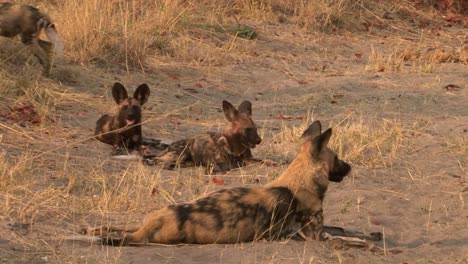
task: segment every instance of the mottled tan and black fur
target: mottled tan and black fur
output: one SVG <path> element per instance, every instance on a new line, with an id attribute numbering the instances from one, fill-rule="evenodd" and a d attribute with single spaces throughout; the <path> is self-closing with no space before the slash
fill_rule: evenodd
<path id="1" fill-rule="evenodd" d="M 174 166 L 178 164 L 182 166 L 195 165 L 202 165 L 214 168 L 215 171 L 222 172 L 229 170 L 233 168 L 260 161 L 253 158 L 251 150 L 261 143 L 261 139 L 257 132 L 257 127 L 252 118 L 252 104 L 248 101 L 242 102 L 237 109 L 229 102 L 223 100 L 222 105 L 226 119 L 230 122 L 228 127 L 226 127 L 222 133 L 205 133 L 189 139 L 180 140 L 172 143 L 164 154 L 156 158 L 157 161 L 164 164 L 166 168 Z"/>
<path id="2" fill-rule="evenodd" d="M 186 243 L 196 243 L 200 244 L 215 243 L 234 243 L 264 239 L 277 239 L 291 237 L 300 233 L 308 239 L 320 239 L 323 225 L 323 200 L 329 181 L 341 182 L 351 169 L 350 165 L 339 159 L 327 146 L 332 133 L 331 128 L 321 134 L 320 122 L 316 121 L 302 135 L 303 144 L 300 152 L 284 173 L 280 177 L 263 187 L 250 188 L 242 187 L 221 190 L 189 203 L 171 205 L 151 213 L 146 216 L 141 227 L 119 238 L 108 236 L 108 233 L 117 229 L 100 230 L 104 244 L 125 245 L 148 242 L 169 244 Z"/>
<path id="3" fill-rule="evenodd" d="M 61 53 L 62 47 L 61 41 L 59 40 L 56 28 L 49 16 L 32 6 L 15 3 L 5 2 L 0 3 L 0 36 L 9 37 L 20 35 L 22 43 L 32 48 L 33 53 L 44 67 L 44 74 L 49 75 L 53 64 L 54 48 L 59 53 Z M 39 39 L 39 35 L 43 29 L 44 30 L 50 42 Z"/>
<path id="4" fill-rule="evenodd" d="M 117 150 L 123 149 L 127 151 L 138 150 L 142 143 L 142 130 L 141 126 L 142 116 L 142 105 L 146 103 L 150 94 L 150 90 L 147 84 L 141 84 L 134 92 L 133 98 L 129 98 L 126 88 L 121 84 L 117 82 L 112 86 L 112 94 L 115 101 L 118 105 L 118 112 L 115 114 L 107 114 L 100 117 L 96 123 L 95 134 L 96 139 L 102 142 L 113 146 Z"/>

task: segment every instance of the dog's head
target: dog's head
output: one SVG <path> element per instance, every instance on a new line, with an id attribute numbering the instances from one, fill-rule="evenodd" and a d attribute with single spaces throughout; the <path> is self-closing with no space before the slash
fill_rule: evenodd
<path id="1" fill-rule="evenodd" d="M 304 146 L 306 146 L 306 150 L 310 152 L 312 158 L 319 162 L 323 162 L 326 163 L 328 170 L 328 180 L 334 182 L 341 182 L 344 178 L 351 171 L 351 166 L 337 157 L 336 153 L 329 149 L 328 146 L 329 140 L 332 134 L 332 129 L 330 128 L 325 131 L 326 132 L 321 133 L 321 125 L 320 121 L 315 121 L 304 131 L 301 137 L 304 141 Z"/>
<path id="2" fill-rule="evenodd" d="M 115 101 L 119 106 L 118 118 L 122 126 L 128 125 L 132 125 L 137 124 L 141 122 L 141 113 L 142 105 L 146 103 L 149 97 L 150 93 L 149 88 L 147 84 L 142 84 L 136 89 L 134 93 L 133 98 L 129 98 L 126 88 L 121 84 L 117 82 L 113 85 L 112 90 L 112 94 Z"/>
<path id="3" fill-rule="evenodd" d="M 260 144 L 262 140 L 257 131 L 257 127 L 252 118 L 252 105 L 249 101 L 245 101 L 241 103 L 237 109 L 230 103 L 226 101 L 222 102 L 223 111 L 227 120 L 231 123 L 230 127 L 225 129 L 223 135 L 225 136 L 229 143 L 231 150 L 237 154 L 241 154 L 242 151 L 246 149 L 251 149 L 256 147 L 256 145 Z"/>

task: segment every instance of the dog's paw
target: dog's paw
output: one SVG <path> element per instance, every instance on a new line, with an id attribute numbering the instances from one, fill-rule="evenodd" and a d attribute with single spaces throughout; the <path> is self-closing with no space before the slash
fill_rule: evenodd
<path id="1" fill-rule="evenodd" d="M 279 166 L 279 163 L 269 159 L 266 159 L 262 161 L 263 164 L 267 166 L 271 166 L 274 167 Z"/>
<path id="2" fill-rule="evenodd" d="M 371 239 L 369 240 L 376 241 L 381 241 L 383 238 L 383 234 L 380 232 L 374 232 L 370 233 L 370 235 Z"/>
<path id="3" fill-rule="evenodd" d="M 113 246 L 123 246 L 124 244 L 124 237 L 119 237 L 107 236 L 103 236 L 99 238 L 102 245 Z"/>
<path id="4" fill-rule="evenodd" d="M 319 239 L 322 241 L 328 241 L 334 238 L 333 237 L 331 234 L 325 232 L 321 232 L 320 235 Z"/>
<path id="5" fill-rule="evenodd" d="M 301 223 L 305 224 L 311 221 L 312 220 L 312 216 L 307 214 L 298 213 L 296 217 L 296 221 L 300 222 Z"/>
<path id="6" fill-rule="evenodd" d="M 142 161 L 144 165 L 148 166 L 152 166 L 156 165 L 156 161 L 151 157 L 143 157 Z"/>
<path id="7" fill-rule="evenodd" d="M 78 232 L 78 233 L 82 235 L 94 235 L 95 231 L 96 230 L 88 227 L 81 226 Z"/>
<path id="8" fill-rule="evenodd" d="M 175 170 L 177 169 L 177 165 L 175 164 L 164 164 L 163 162 L 163 169 L 168 170 Z"/>
<path id="9" fill-rule="evenodd" d="M 145 145 L 141 145 L 139 148 L 139 154 L 144 157 L 150 156 L 154 155 L 153 154 L 151 150 L 150 147 L 149 147 Z"/>

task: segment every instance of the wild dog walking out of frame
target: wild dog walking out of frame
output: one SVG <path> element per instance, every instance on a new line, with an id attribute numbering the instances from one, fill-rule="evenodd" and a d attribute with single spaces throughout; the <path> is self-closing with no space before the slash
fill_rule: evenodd
<path id="1" fill-rule="evenodd" d="M 49 16 L 32 6 L 14 3 L 4 2 L 0 4 L 0 36 L 13 37 L 19 34 L 23 43 L 28 46 L 32 47 L 33 54 L 37 57 L 39 61 L 44 68 L 44 75 L 49 76 L 53 64 L 54 48 L 59 55 L 62 50 L 62 44 L 58 37 L 57 31 Z M 50 42 L 39 39 L 40 30 L 44 30 Z"/>
<path id="2" fill-rule="evenodd" d="M 184 243 L 196 243 L 200 244 L 215 243 L 234 243 L 264 239 L 275 239 L 291 237 L 299 234 L 308 239 L 320 239 L 323 225 L 323 201 L 329 182 L 340 182 L 351 170 L 351 166 L 339 159 L 327 146 L 332 133 L 331 128 L 322 133 L 320 121 L 315 121 L 303 134 L 301 138 L 303 142 L 300 152 L 287 169 L 280 177 L 263 187 L 251 188 L 242 187 L 221 190 L 189 203 L 171 205 L 151 213 L 146 216 L 141 227 L 133 232 L 118 238 L 102 234 L 101 242 L 114 245 L 126 245 L 145 242 L 169 244 Z"/>
<path id="3" fill-rule="evenodd" d="M 172 143 L 163 155 L 156 157 L 157 162 L 163 163 L 166 168 L 179 164 L 183 166 L 194 165 L 201 165 L 213 167 L 214 171 L 220 172 L 224 172 L 233 168 L 261 161 L 253 158 L 251 151 L 256 145 L 260 144 L 262 140 L 258 134 L 256 125 L 252 119 L 252 104 L 248 101 L 242 102 L 237 109 L 230 102 L 222 101 L 222 107 L 226 118 L 231 124 L 221 133 L 205 133 L 189 139 L 180 140 Z"/>
<path id="4" fill-rule="evenodd" d="M 150 95 L 150 90 L 147 84 L 141 84 L 134 92 L 133 98 L 129 98 L 126 88 L 121 84 L 117 82 L 112 86 L 112 94 L 115 101 L 118 105 L 118 112 L 115 114 L 107 114 L 100 117 L 96 123 L 95 134 L 96 139 L 102 142 L 113 146 L 116 153 L 122 150 L 129 152 L 133 150 L 138 150 L 142 143 L 142 130 L 141 126 L 142 114 L 141 115 L 142 107 L 147 101 Z"/>

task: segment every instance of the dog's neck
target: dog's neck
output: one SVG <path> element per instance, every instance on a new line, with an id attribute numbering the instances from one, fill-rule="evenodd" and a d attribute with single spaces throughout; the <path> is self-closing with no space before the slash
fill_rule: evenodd
<path id="1" fill-rule="evenodd" d="M 227 143 L 223 146 L 226 152 L 230 155 L 234 156 L 239 157 L 246 152 L 249 148 L 244 144 L 242 142 L 240 135 L 230 133 L 230 130 L 227 130 L 223 131 L 222 136 L 226 139 Z"/>
<path id="2" fill-rule="evenodd" d="M 286 170 L 276 179 L 265 186 L 268 187 L 287 187 L 294 193 L 305 192 L 315 193 L 322 199 L 327 189 L 329 181 L 328 180 L 328 175 L 326 166 L 323 162 L 314 161 L 309 153 L 305 152 L 301 152 L 291 163 Z"/>

